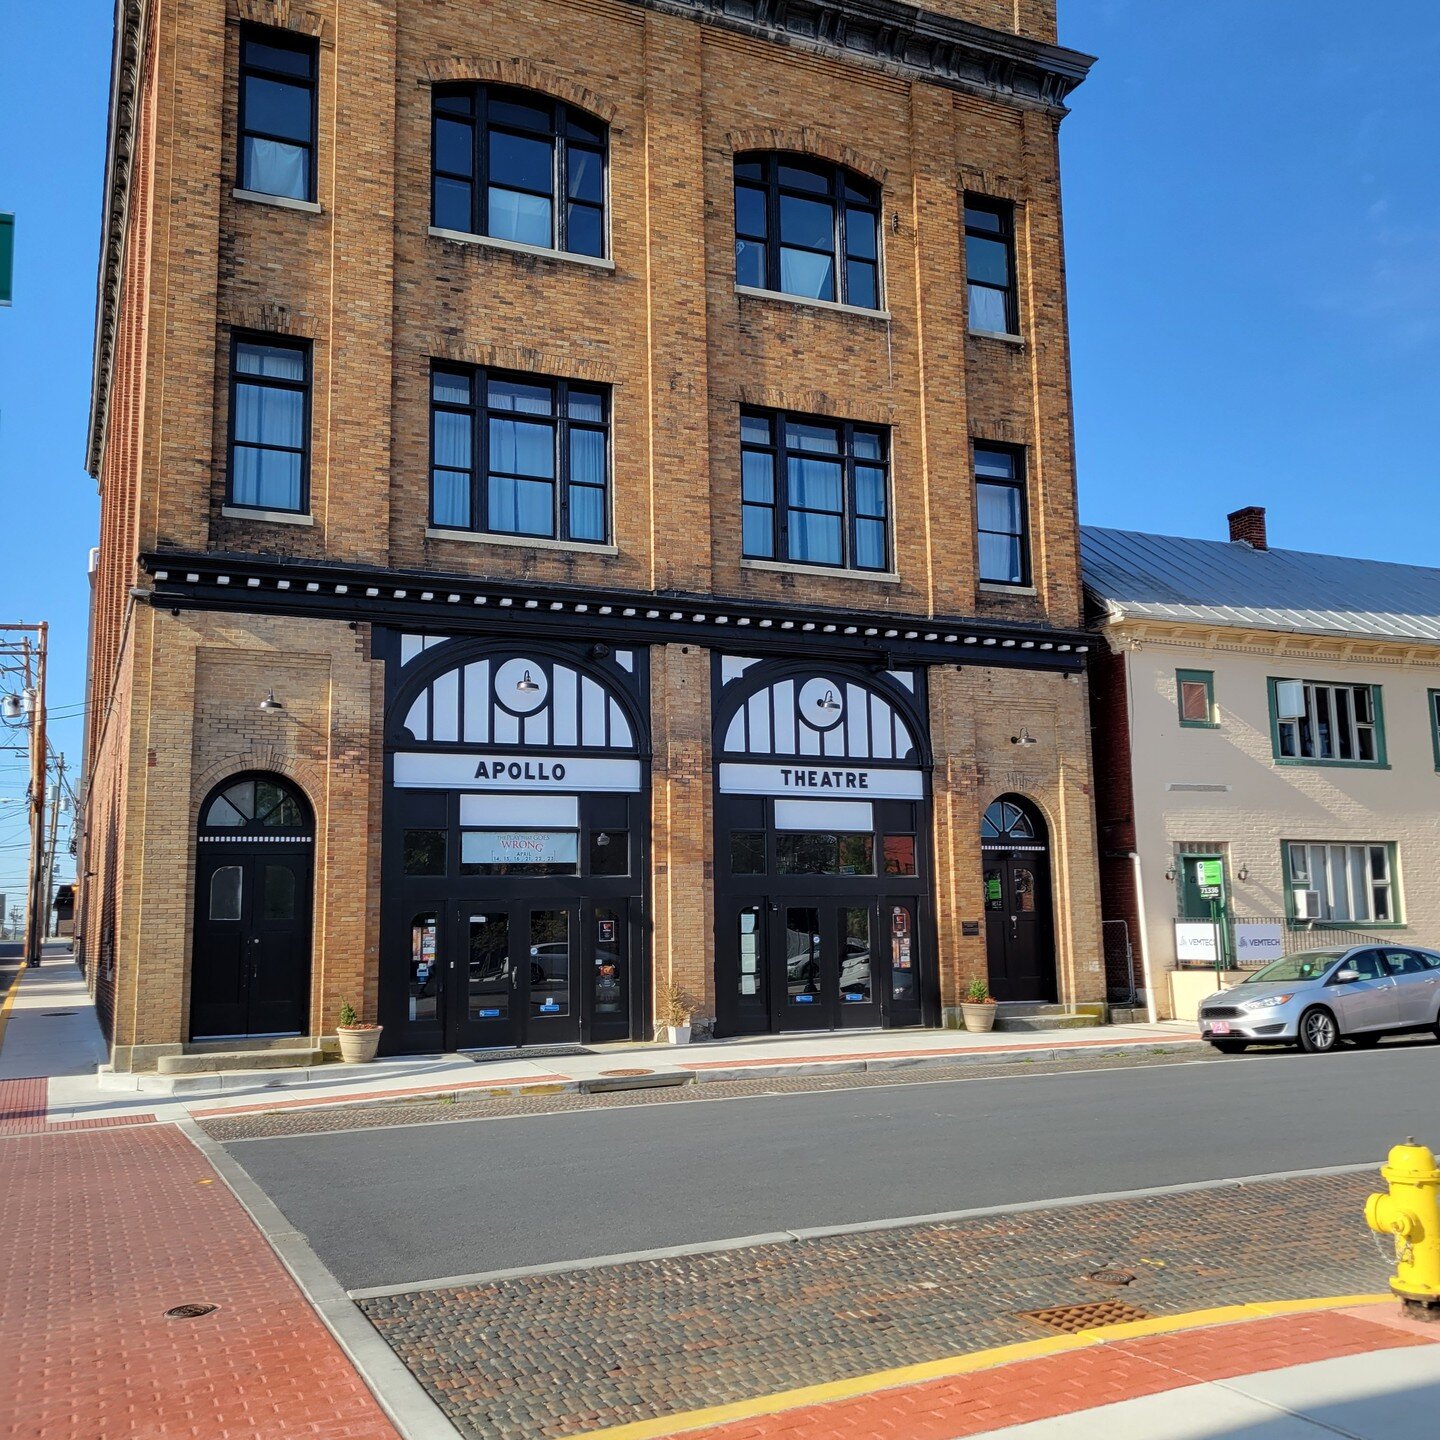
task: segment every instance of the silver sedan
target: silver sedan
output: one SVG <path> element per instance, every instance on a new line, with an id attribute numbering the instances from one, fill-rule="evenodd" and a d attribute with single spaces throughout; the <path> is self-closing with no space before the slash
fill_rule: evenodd
<path id="1" fill-rule="evenodd" d="M 1232 987 L 1207 997 L 1199 1007 L 1200 1036 L 1225 1053 L 1237 1053 L 1254 1043 L 1290 1043 L 1312 1053 L 1332 1052 L 1343 1039 L 1362 1046 L 1374 1045 L 1386 1033 L 1428 1030 L 1440 1038 L 1440 953 L 1411 946 L 1367 945 L 1343 949 L 1297 952 L 1270 963 Z"/>

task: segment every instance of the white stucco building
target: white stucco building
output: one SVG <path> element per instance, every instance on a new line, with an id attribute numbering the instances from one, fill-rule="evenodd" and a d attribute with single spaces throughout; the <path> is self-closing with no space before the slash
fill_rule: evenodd
<path id="1" fill-rule="evenodd" d="M 1129 933 L 1137 988 L 1148 988 L 1158 1014 L 1187 1018 L 1215 975 L 1275 952 L 1375 936 L 1390 944 L 1440 945 L 1440 570 L 1268 548 L 1263 510 L 1250 508 L 1231 515 L 1229 543 L 1087 527 L 1081 532 L 1084 579 L 1094 624 L 1105 640 L 1094 666 L 1093 706 L 1102 887 L 1112 999 L 1127 988 L 1123 940 Z"/>

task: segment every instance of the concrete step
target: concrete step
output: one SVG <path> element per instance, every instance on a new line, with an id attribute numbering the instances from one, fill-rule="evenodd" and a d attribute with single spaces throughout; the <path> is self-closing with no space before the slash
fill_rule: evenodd
<path id="1" fill-rule="evenodd" d="M 1018 1033 L 1032 1033 L 1096 1027 L 1104 1026 L 1105 1021 L 1100 1015 L 1079 1010 L 1067 1011 L 1058 1008 L 1054 1013 L 1048 1011 L 1042 1014 L 1008 1014 L 1001 1010 L 997 1015 L 994 1028 L 997 1032 Z"/>
<path id="2" fill-rule="evenodd" d="M 201 1052 L 160 1057 L 157 1064 L 158 1073 L 169 1075 L 196 1075 L 228 1072 L 312 1067 L 323 1063 L 323 1052 L 315 1048 L 266 1049 Z"/>
<path id="3" fill-rule="evenodd" d="M 997 1006 L 998 1015 L 1033 1016 L 1062 1016 L 1074 1014 L 1091 1014 L 1099 1017 L 1104 1015 L 1107 1008 L 1102 1002 L 1082 1002 L 1071 1005 L 1059 1003 L 1032 1001 L 998 1001 Z"/>

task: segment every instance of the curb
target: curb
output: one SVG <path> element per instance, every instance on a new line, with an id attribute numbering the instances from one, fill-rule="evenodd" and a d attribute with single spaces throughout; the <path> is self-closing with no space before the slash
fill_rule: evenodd
<path id="1" fill-rule="evenodd" d="M 245 1210 L 404 1440 L 460 1440 L 459 1433 L 417 1380 L 358 1309 L 309 1246 L 306 1238 L 292 1227 L 277 1206 L 219 1143 L 210 1139 L 192 1119 L 181 1118 L 176 1125 L 207 1160 Z"/>

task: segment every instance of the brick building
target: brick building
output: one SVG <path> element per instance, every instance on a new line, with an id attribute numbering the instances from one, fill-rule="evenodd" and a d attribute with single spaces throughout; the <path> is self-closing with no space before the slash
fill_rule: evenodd
<path id="1" fill-rule="evenodd" d="M 972 976 L 1015 1001 L 1102 998 L 1057 142 L 1065 102 L 1090 60 L 1055 43 L 1054 0 L 934 0 L 925 11 L 862 0 L 550 0 L 406 5 L 393 0 L 119 0 L 90 456 L 104 504 L 94 599 L 82 948 L 122 1070 L 215 1046 L 322 1042 L 344 1000 L 384 1024 L 388 1052 L 650 1036 L 665 981 L 683 988 L 714 1033 L 945 1023 Z"/>

